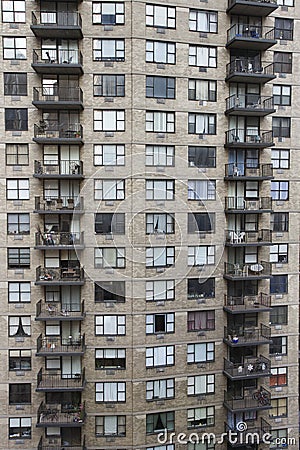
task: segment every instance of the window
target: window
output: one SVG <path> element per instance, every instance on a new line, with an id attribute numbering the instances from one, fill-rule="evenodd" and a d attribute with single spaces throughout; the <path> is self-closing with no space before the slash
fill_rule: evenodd
<path id="1" fill-rule="evenodd" d="M 126 315 L 95 315 L 95 335 L 125 335 L 126 331 Z"/>
<path id="2" fill-rule="evenodd" d="M 8 248 L 7 251 L 8 269 L 25 268 L 30 268 L 30 248 Z"/>
<path id="3" fill-rule="evenodd" d="M 95 428 L 96 436 L 126 436 L 126 416 L 95 416 Z"/>
<path id="4" fill-rule="evenodd" d="M 147 76 L 146 77 L 146 97 L 152 98 L 175 99 L 175 77 Z"/>
<path id="5" fill-rule="evenodd" d="M 15 59 L 17 60 L 26 59 L 26 37 L 3 37 L 3 59 Z"/>
<path id="6" fill-rule="evenodd" d="M 8 299 L 9 303 L 29 303 L 30 301 L 31 287 L 30 282 L 9 282 L 8 285 Z"/>
<path id="7" fill-rule="evenodd" d="M 5 23 L 25 23 L 26 21 L 26 13 L 25 0 L 3 0 L 2 3 L 2 22 Z"/>
<path id="8" fill-rule="evenodd" d="M 273 91 L 274 105 L 285 106 L 290 106 L 291 104 L 291 86 L 287 85 L 273 85 Z"/>
<path id="9" fill-rule="evenodd" d="M 189 79 L 188 90 L 188 100 L 206 101 L 217 102 L 217 82 L 212 80 Z"/>
<path id="10" fill-rule="evenodd" d="M 273 168 L 278 169 L 289 169 L 290 165 L 290 150 L 286 149 L 272 149 L 271 152 L 271 159 L 273 166 Z"/>
<path id="11" fill-rule="evenodd" d="M 218 17 L 217 12 L 190 9 L 189 16 L 189 31 L 196 31 L 206 33 L 217 33 L 218 29 L 217 30 L 218 24 Z"/>
<path id="12" fill-rule="evenodd" d="M 287 398 L 278 398 L 276 399 L 271 399 L 271 408 L 269 412 L 269 417 L 273 418 L 286 417 L 287 417 L 287 404 L 288 406 Z"/>
<path id="13" fill-rule="evenodd" d="M 187 378 L 187 395 L 191 396 L 196 395 L 200 395 L 213 394 L 215 391 L 215 375 L 213 374 L 209 374 L 207 375 L 191 376 Z"/>
<path id="14" fill-rule="evenodd" d="M 288 261 L 288 244 L 275 244 L 270 247 L 270 262 L 273 263 L 287 263 Z"/>
<path id="15" fill-rule="evenodd" d="M 276 52 L 275 50 L 274 55 L 274 70 L 275 72 L 284 73 L 292 73 L 292 53 L 284 52 Z"/>
<path id="16" fill-rule="evenodd" d="M 209 311 L 189 311 L 187 314 L 187 330 L 188 332 L 195 331 L 199 331 L 214 330 L 215 328 L 215 311 L 211 310 Z"/>
<path id="17" fill-rule="evenodd" d="M 288 447 L 289 438 L 288 437 L 288 430 L 286 429 L 278 429 L 274 430 L 274 429 L 269 431 L 272 436 L 270 440 L 270 449 L 276 449 L 280 450 Z"/>
<path id="18" fill-rule="evenodd" d="M 155 111 L 157 112 L 146 111 L 146 132 L 169 133 L 175 133 L 175 112 L 161 112 Z"/>
<path id="19" fill-rule="evenodd" d="M 172 266 L 175 262 L 175 247 L 154 247 L 150 248 L 146 248 L 146 268 L 163 267 L 167 267 Z"/>
<path id="20" fill-rule="evenodd" d="M 270 294 L 286 294 L 288 291 L 288 275 L 273 275 L 271 279 L 270 280 Z"/>
<path id="21" fill-rule="evenodd" d="M 31 334 L 31 320 L 30 316 L 9 316 L 8 320 L 9 332 L 9 336 L 12 337 L 19 337 L 30 336 Z"/>
<path id="22" fill-rule="evenodd" d="M 211 444 L 210 440 L 209 442 L 199 443 L 188 443 L 187 446 L 187 450 L 215 450 L 215 446 L 213 442 Z"/>
<path id="23" fill-rule="evenodd" d="M 203 426 L 204 427 L 209 426 L 213 426 L 214 424 L 214 418 L 215 412 L 214 407 L 204 407 L 202 408 L 196 408 L 188 409 L 187 412 L 187 424 L 188 428 L 195 428 Z"/>
<path id="24" fill-rule="evenodd" d="M 169 379 L 163 379 L 151 381 L 146 382 L 146 400 L 148 401 L 153 400 L 173 398 L 175 395 L 175 381 L 174 377 Z"/>
<path id="25" fill-rule="evenodd" d="M 149 200 L 172 200 L 174 199 L 175 189 L 175 181 L 173 180 L 146 180 L 146 199 Z"/>
<path id="26" fill-rule="evenodd" d="M 290 7 L 288 6 L 293 7 L 294 5 L 294 0 L 277 0 L 277 5 L 287 6 Z"/>
<path id="27" fill-rule="evenodd" d="M 21 417 L 23 418 L 9 418 L 9 439 L 31 439 L 31 418 Z"/>
<path id="28" fill-rule="evenodd" d="M 188 344 L 187 347 L 187 362 L 188 364 L 195 363 L 202 363 L 214 361 L 214 355 L 215 351 L 214 344 L 213 342 L 204 343 Z"/>
<path id="29" fill-rule="evenodd" d="M 94 166 L 112 166 L 125 165 L 125 145 L 109 144 L 105 144 L 101 145 L 97 144 L 94 147 Z"/>
<path id="30" fill-rule="evenodd" d="M 4 95 L 19 96 L 27 96 L 27 73 L 4 73 Z"/>
<path id="31" fill-rule="evenodd" d="M 124 2 L 92 2 L 93 10 L 93 24 L 112 25 L 124 25 Z"/>
<path id="32" fill-rule="evenodd" d="M 107 75 L 103 74 L 99 75 L 94 75 L 94 96 L 109 97 L 125 97 L 125 75 Z"/>
<path id="33" fill-rule="evenodd" d="M 151 447 L 147 447 L 146 450 L 175 450 L 175 448 L 174 444 L 168 444 L 170 445 L 157 446 Z"/>
<path id="34" fill-rule="evenodd" d="M 27 131 L 28 129 L 28 110 L 25 108 L 18 109 L 14 108 L 5 108 L 5 131 Z"/>
<path id="35" fill-rule="evenodd" d="M 100 234 L 125 234 L 125 213 L 96 213 L 95 216 L 95 233 Z"/>
<path id="36" fill-rule="evenodd" d="M 209 167 L 216 167 L 216 147 L 189 146 L 188 149 L 188 158 L 189 166 L 192 167 L 206 168 Z"/>
<path id="37" fill-rule="evenodd" d="M 126 382 L 100 382 L 95 384 L 96 396 L 96 402 L 126 402 Z"/>
<path id="38" fill-rule="evenodd" d="M 287 367 L 278 367 L 274 368 L 271 368 L 270 385 L 272 387 L 282 386 L 286 386 L 287 384 Z"/>
<path id="39" fill-rule="evenodd" d="M 24 371 L 31 370 L 31 350 L 9 350 L 9 371 Z"/>
<path id="40" fill-rule="evenodd" d="M 176 28 L 176 8 L 172 7 L 157 5 L 146 4 L 146 26 L 149 26 L 161 28 Z"/>
<path id="41" fill-rule="evenodd" d="M 174 163 L 175 147 L 173 146 L 147 145 L 146 146 L 146 165 L 151 166 L 174 166 Z"/>
<path id="42" fill-rule="evenodd" d="M 273 200 L 276 200 L 285 201 L 289 199 L 289 182 L 287 181 L 271 181 L 271 196 Z"/>
<path id="43" fill-rule="evenodd" d="M 189 246 L 188 249 L 188 266 L 195 266 L 208 265 L 215 264 L 215 246 L 208 246 L 202 245 L 204 246 Z"/>
<path id="44" fill-rule="evenodd" d="M 125 39 L 93 39 L 93 61 L 125 61 Z"/>
<path id="45" fill-rule="evenodd" d="M 109 248 L 95 248 L 95 268 L 125 268 L 125 248 L 117 248 L 113 247 Z"/>
<path id="46" fill-rule="evenodd" d="M 15 213 L 11 214 L 7 214 L 7 234 L 12 235 L 10 234 L 17 235 L 15 234 L 22 235 L 26 235 L 30 234 L 30 217 L 29 213 Z"/>
<path id="47" fill-rule="evenodd" d="M 163 313 L 161 314 L 147 314 L 146 317 L 146 334 L 169 333 L 174 333 L 175 329 L 175 314 L 173 313 Z"/>
<path id="48" fill-rule="evenodd" d="M 28 200 L 29 198 L 29 179 L 7 179 L 6 192 L 6 196 L 7 200 Z"/>
<path id="49" fill-rule="evenodd" d="M 159 41 L 151 41 L 147 40 L 146 43 L 146 62 L 150 62 L 164 64 L 175 64 L 176 49 L 176 45 L 175 43 Z"/>
<path id="50" fill-rule="evenodd" d="M 95 200 L 124 200 L 125 196 L 125 180 L 117 179 L 95 179 L 95 185 L 94 190 Z"/>
<path id="51" fill-rule="evenodd" d="M 216 181 L 214 180 L 188 180 L 188 200 L 215 200 L 216 198 Z"/>
<path id="52" fill-rule="evenodd" d="M 175 222 L 174 215 L 165 213 L 159 213 L 155 214 L 149 213 L 150 214 L 146 214 L 146 234 L 153 234 L 157 233 L 158 235 L 159 233 L 166 234 L 173 234 L 175 231 Z"/>
<path id="53" fill-rule="evenodd" d="M 175 357 L 175 349 L 173 345 L 168 346 L 150 347 L 146 348 L 146 368 L 155 367 L 170 366 L 174 365 Z"/>
<path id="54" fill-rule="evenodd" d="M 189 45 L 189 65 L 192 66 L 205 67 L 209 67 L 213 68 L 217 67 L 217 47 L 209 47 L 193 45 Z"/>
<path id="55" fill-rule="evenodd" d="M 94 110 L 94 131 L 116 132 L 125 131 L 125 110 Z"/>
<path id="56" fill-rule="evenodd" d="M 30 404 L 31 402 L 31 384 L 29 383 L 16 383 L 14 384 L 9 384 L 9 403 L 10 405 L 17 404 Z"/>
<path id="57" fill-rule="evenodd" d="M 215 231 L 215 213 L 188 213 L 188 233 L 210 233 Z"/>
<path id="58" fill-rule="evenodd" d="M 170 412 L 157 413 L 151 414 L 147 414 L 146 417 L 146 432 L 147 434 L 163 432 L 166 430 L 170 431 L 174 430 L 175 424 L 175 415 L 174 410 Z"/>
<path id="59" fill-rule="evenodd" d="M 286 117 L 272 117 L 272 123 L 273 137 L 281 137 L 289 138 L 290 136 L 291 119 Z"/>
<path id="60" fill-rule="evenodd" d="M 187 298 L 189 299 L 208 298 L 214 298 L 215 296 L 215 280 L 214 278 L 210 278 L 206 280 L 205 279 L 197 278 L 191 278 L 187 280 Z"/>
<path id="61" fill-rule="evenodd" d="M 97 303 L 99 302 L 114 301 L 118 303 L 125 303 L 125 281 L 95 281 L 95 302 Z"/>
<path id="62" fill-rule="evenodd" d="M 104 349 L 96 349 L 95 354 L 95 370 L 102 369 L 114 369 L 112 370 L 126 369 L 126 350 L 124 349 L 102 348 Z"/>
<path id="63" fill-rule="evenodd" d="M 6 165 L 10 166 L 17 165 L 29 165 L 29 148 L 28 144 L 6 144 Z"/>
<path id="64" fill-rule="evenodd" d="M 289 213 L 284 213 L 278 212 L 280 213 L 275 213 L 271 214 L 271 230 L 274 232 L 288 232 L 289 230 Z"/>
<path id="65" fill-rule="evenodd" d="M 190 113 L 188 115 L 188 133 L 191 134 L 199 134 L 212 135 L 216 134 L 216 115 L 214 114 L 191 113 Z"/>
<path id="66" fill-rule="evenodd" d="M 146 301 L 160 301 L 175 300 L 175 280 L 159 280 L 157 281 L 146 281 Z"/>
<path id="67" fill-rule="evenodd" d="M 275 18 L 275 39 L 286 40 L 293 40 L 293 35 L 294 21 L 291 19 Z"/>
<path id="68" fill-rule="evenodd" d="M 276 356 L 277 355 L 286 355 L 287 353 L 287 338 L 286 336 L 282 336 L 278 337 L 272 336 L 272 343 L 269 344 L 269 354 L 272 355 Z"/>
<path id="69" fill-rule="evenodd" d="M 286 306 L 272 306 L 272 308 L 270 312 L 270 324 L 273 325 L 287 325 L 288 321 L 288 307 Z"/>

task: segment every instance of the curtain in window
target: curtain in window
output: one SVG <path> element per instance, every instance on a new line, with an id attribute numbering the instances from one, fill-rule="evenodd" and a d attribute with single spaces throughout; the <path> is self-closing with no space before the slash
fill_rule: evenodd
<path id="1" fill-rule="evenodd" d="M 198 12 L 198 22 L 197 31 L 208 32 L 209 32 L 209 23 L 208 19 L 209 17 L 209 13 L 205 12 Z"/>
<path id="2" fill-rule="evenodd" d="M 153 392 L 154 397 L 159 398 L 165 398 L 166 396 L 166 382 L 163 380 L 157 380 L 159 381 L 154 381 Z"/>
<path id="3" fill-rule="evenodd" d="M 165 365 L 166 361 L 166 348 L 164 347 L 157 347 L 155 348 L 154 349 L 154 365 Z"/>
<path id="4" fill-rule="evenodd" d="M 206 47 L 197 47 L 196 52 L 197 52 L 196 55 L 197 66 L 201 66 L 208 67 L 209 63 L 209 49 Z"/>
<path id="5" fill-rule="evenodd" d="M 104 396 L 103 400 L 108 402 L 109 401 L 116 401 L 117 399 L 117 387 L 115 383 L 103 383 L 103 386 Z"/>
<path id="6" fill-rule="evenodd" d="M 166 130 L 167 125 L 166 124 L 167 115 L 164 113 L 154 113 L 154 131 L 159 132 L 165 132 Z"/>
<path id="7" fill-rule="evenodd" d="M 165 63 L 167 60 L 167 44 L 159 42 L 154 42 L 154 58 L 156 62 L 160 62 Z"/>
<path id="8" fill-rule="evenodd" d="M 113 316 L 104 316 L 103 326 L 104 328 L 105 334 L 117 334 L 117 329 L 116 318 Z"/>
<path id="9" fill-rule="evenodd" d="M 104 419 L 104 430 L 105 434 L 111 435 L 112 434 L 117 434 L 117 417 L 115 416 L 105 416 Z"/>

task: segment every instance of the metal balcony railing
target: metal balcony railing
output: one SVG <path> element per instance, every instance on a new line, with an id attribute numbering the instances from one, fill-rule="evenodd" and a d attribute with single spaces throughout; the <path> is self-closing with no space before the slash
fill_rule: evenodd
<path id="1" fill-rule="evenodd" d="M 229 263 L 225 262 L 224 265 L 225 265 L 224 270 L 224 274 L 233 278 L 249 278 L 253 277 L 257 278 L 262 277 L 267 277 L 271 276 L 272 272 L 271 268 L 273 268 L 269 262 L 261 261 L 258 263 L 249 264 L 241 263 Z"/>
<path id="2" fill-rule="evenodd" d="M 234 94 L 227 98 L 226 99 L 226 110 L 234 109 L 234 110 L 238 111 L 242 109 L 246 109 L 250 112 L 254 111 L 257 112 L 262 110 L 267 111 L 274 110 L 274 100 L 273 96 L 261 96 L 258 94 L 253 94 L 241 95 Z"/>
<path id="3" fill-rule="evenodd" d="M 225 197 L 225 210 L 245 211 L 249 211 L 272 210 L 272 197 L 261 197 L 258 199 L 248 199 L 244 197 Z"/>
<path id="4" fill-rule="evenodd" d="M 41 436 L 37 449 L 38 450 L 62 450 L 63 448 L 63 443 L 59 444 L 60 441 L 61 443 L 61 438 L 48 438 L 48 439 Z M 78 444 L 76 441 L 76 443 L 69 440 L 69 443 L 67 447 L 67 450 L 87 450 L 85 443 L 85 437 L 84 435 L 82 444 Z M 54 444 L 53 441 L 57 441 Z"/>
<path id="5" fill-rule="evenodd" d="M 71 196 L 49 197 L 45 199 L 39 197 L 35 197 L 35 211 L 55 211 L 59 212 L 60 209 L 62 212 L 71 211 L 83 211 L 83 197 L 75 196 Z"/>
<path id="6" fill-rule="evenodd" d="M 239 379 L 251 377 L 271 376 L 271 361 L 267 358 L 261 355 L 258 357 L 245 357 L 243 362 L 238 363 L 234 363 L 225 358 L 224 359 L 224 373 L 232 379 Z"/>
<path id="7" fill-rule="evenodd" d="M 58 337 L 47 337 L 40 334 L 37 340 L 37 353 L 54 354 L 68 353 L 69 354 L 75 353 L 75 354 L 79 353 L 83 353 L 85 350 L 85 335 L 74 337 L 70 336 L 66 338 Z"/>
<path id="8" fill-rule="evenodd" d="M 57 27 L 59 28 L 64 27 L 82 27 L 82 21 L 81 16 L 78 12 L 50 10 L 43 10 L 39 11 L 32 11 L 32 26 L 39 25 L 44 25 L 45 28 L 50 27 L 50 28 Z"/>
<path id="9" fill-rule="evenodd" d="M 225 177 L 232 177 L 236 179 L 239 177 L 254 178 L 269 178 L 269 179 L 273 177 L 273 164 L 262 164 L 255 167 L 251 167 L 246 164 L 248 163 L 231 163 L 225 165 Z"/>
<path id="10" fill-rule="evenodd" d="M 54 320 L 58 319 L 66 319 L 70 320 L 74 319 L 78 320 L 83 319 L 85 314 L 84 305 L 84 299 L 80 304 L 74 303 L 66 303 L 65 301 L 59 302 L 47 302 L 44 300 L 40 299 L 36 305 L 36 319 L 44 320 L 48 320 L 50 319 Z"/>
<path id="11" fill-rule="evenodd" d="M 252 39 L 258 42 L 261 40 L 268 40 L 275 41 L 275 28 L 273 27 L 261 26 L 257 26 L 246 24 L 237 23 L 231 26 L 227 32 L 227 43 L 231 41 L 232 39 L 237 38 L 243 38 L 252 40 Z"/>
<path id="12" fill-rule="evenodd" d="M 41 87 L 33 87 L 33 102 L 62 102 L 83 103 L 83 92 L 81 88 L 77 87 L 78 88 L 72 87 L 73 88 L 63 87 L 59 87 L 52 85 L 44 85 Z"/>
<path id="13" fill-rule="evenodd" d="M 41 64 L 62 65 L 60 64 L 67 65 L 83 65 L 83 60 L 82 53 L 77 49 L 66 49 L 57 47 L 59 48 L 52 49 L 54 48 L 42 48 L 33 50 L 33 64 Z"/>
<path id="14" fill-rule="evenodd" d="M 225 391 L 224 394 L 224 405 L 228 408 L 233 411 L 235 410 L 254 409 L 254 410 L 265 409 L 271 408 L 271 393 L 261 386 L 259 389 L 245 395 L 242 392 L 241 395 L 233 394 L 229 392 Z"/>
<path id="15" fill-rule="evenodd" d="M 36 281 L 58 282 L 69 281 L 84 281 L 84 272 L 83 268 L 70 266 L 68 267 L 63 267 L 55 269 L 53 268 L 47 268 L 38 266 L 36 270 Z"/>
<path id="16" fill-rule="evenodd" d="M 257 295 L 239 296 L 230 296 L 224 293 L 224 304 L 225 308 L 234 312 L 244 312 L 248 310 L 253 310 L 254 308 L 269 309 L 271 306 L 271 297 L 269 294 L 261 293 Z"/>
<path id="17" fill-rule="evenodd" d="M 272 130 L 261 130 L 253 129 L 249 128 L 249 129 L 240 128 L 238 129 L 231 129 L 225 132 L 226 144 L 244 145 L 247 144 L 261 146 L 265 145 L 268 146 L 273 144 L 273 134 Z"/>
<path id="18" fill-rule="evenodd" d="M 224 326 L 224 340 L 231 344 L 240 345 L 247 344 L 251 345 L 251 343 L 265 343 L 271 339 L 271 328 L 261 323 L 259 327 L 247 327 L 243 326 L 235 327 L 230 327 Z"/>
<path id="19" fill-rule="evenodd" d="M 60 390 L 58 391 L 67 390 L 76 390 L 83 389 L 85 382 L 85 368 L 79 373 L 73 373 L 67 374 L 59 372 L 59 373 L 51 371 L 49 372 L 43 372 L 43 369 L 41 368 L 37 376 L 37 390 L 41 390 L 45 391 L 52 390 Z"/>
<path id="20" fill-rule="evenodd" d="M 43 427 L 52 426 L 81 426 L 84 424 L 86 416 L 85 407 L 84 403 L 77 405 L 50 404 L 49 404 L 42 402 L 38 408 L 37 417 L 37 426 Z"/>
<path id="21" fill-rule="evenodd" d="M 239 58 L 237 57 L 227 64 L 226 69 L 227 76 L 232 75 L 230 74 L 236 73 L 249 74 L 254 76 L 261 75 L 275 77 L 275 70 L 274 63 L 268 64 L 270 63 L 261 63 L 260 61 L 250 58 Z"/>
<path id="22" fill-rule="evenodd" d="M 43 246 L 55 248 L 55 247 L 82 246 L 84 242 L 84 232 L 59 232 L 57 233 L 53 232 L 49 233 L 45 233 L 37 232 L 35 235 L 35 244 L 38 248 L 38 246 Z"/>
<path id="23" fill-rule="evenodd" d="M 45 121 L 41 120 L 39 124 L 34 124 L 34 138 L 45 139 L 61 139 L 65 140 L 72 139 L 81 139 L 83 136 L 83 130 L 82 125 L 78 123 L 68 124 L 61 124 L 54 120 L 49 120 Z"/>
<path id="24" fill-rule="evenodd" d="M 250 444 L 260 444 L 267 435 L 271 435 L 271 425 L 262 418 L 254 424 L 251 420 L 249 423 L 246 422 L 247 427 L 244 431 L 240 431 L 237 427 L 231 426 L 225 422 L 224 425 L 224 429 L 226 434 L 225 439 L 230 442 L 231 447 L 238 447 L 244 449 L 246 444 L 253 446 Z"/>
<path id="25" fill-rule="evenodd" d="M 237 230 L 225 230 L 225 237 L 226 243 L 233 245 L 239 245 L 250 244 L 254 245 L 271 244 L 272 242 L 272 231 L 268 229 L 261 229 L 257 231 Z"/>
<path id="26" fill-rule="evenodd" d="M 53 177 L 58 176 L 74 176 L 74 177 L 79 175 L 83 176 L 83 165 L 82 161 L 76 160 L 63 160 L 59 161 L 55 160 L 49 160 L 45 162 L 34 160 L 34 175 L 38 177 L 45 177 L 49 176 Z"/>
<path id="27" fill-rule="evenodd" d="M 277 6 L 277 0 L 242 0 L 242 3 L 256 3 L 260 6 L 262 4 L 267 3 L 265 4 L 270 4 L 276 6 Z M 228 3 L 228 7 L 230 7 L 236 3 L 238 1 L 239 3 L 239 0 L 229 0 Z"/>

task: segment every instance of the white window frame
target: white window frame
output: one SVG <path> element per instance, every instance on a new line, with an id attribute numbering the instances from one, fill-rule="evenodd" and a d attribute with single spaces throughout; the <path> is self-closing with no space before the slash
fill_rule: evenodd
<path id="1" fill-rule="evenodd" d="M 146 234 L 174 234 L 175 230 L 175 220 L 173 214 L 165 213 L 146 213 Z"/>
<path id="2" fill-rule="evenodd" d="M 5 23 L 25 23 L 26 21 L 26 4 L 25 0 L 3 0 L 2 3 L 2 22 Z"/>
<path id="3" fill-rule="evenodd" d="M 193 180 L 189 179 L 188 182 L 188 200 L 194 200 L 201 201 L 205 200 L 212 201 L 216 200 L 216 180 Z"/>
<path id="4" fill-rule="evenodd" d="M 175 133 L 175 112 L 148 111 L 146 111 L 146 132 L 163 133 Z"/>
<path id="5" fill-rule="evenodd" d="M 217 100 L 217 83 L 215 80 L 197 79 L 188 79 L 188 94 L 189 100 L 197 101 L 201 101 L 216 102 Z"/>
<path id="6" fill-rule="evenodd" d="M 22 60 L 27 59 L 26 51 L 27 45 L 26 41 L 26 37 L 2 36 L 3 46 L 3 59 L 6 60 L 10 59 L 13 60 Z"/>
<path id="7" fill-rule="evenodd" d="M 188 113 L 188 134 L 213 135 L 217 134 L 216 133 L 217 125 L 217 121 L 216 114 L 200 113 Z"/>
<path id="8" fill-rule="evenodd" d="M 171 300 L 172 302 L 175 298 L 175 280 L 159 280 L 155 281 L 146 281 L 146 301 L 166 301 Z"/>
<path id="9" fill-rule="evenodd" d="M 146 348 L 146 368 L 157 367 L 169 366 L 173 366 L 175 362 L 175 349 L 174 345 L 165 346 L 151 347 Z"/>
<path id="10" fill-rule="evenodd" d="M 156 27 L 161 28 L 176 28 L 176 7 L 164 6 L 160 5 L 146 4 L 146 26 Z"/>
<path id="11" fill-rule="evenodd" d="M 149 247 L 151 248 L 146 248 L 146 268 L 169 267 L 175 264 L 175 247 Z"/>
<path id="12" fill-rule="evenodd" d="M 209 246 L 207 245 L 201 245 L 197 246 L 188 246 L 188 266 L 194 266 L 211 265 L 215 264 L 215 246 L 213 245 Z"/>
<path id="13" fill-rule="evenodd" d="M 270 247 L 270 263 L 287 263 L 288 261 L 288 244 L 286 243 L 282 243 L 280 244 L 275 244 L 271 246 Z"/>
<path id="14" fill-rule="evenodd" d="M 121 166 L 125 165 L 125 144 L 94 144 L 94 166 Z"/>
<path id="15" fill-rule="evenodd" d="M 95 179 L 94 190 L 94 200 L 125 200 L 125 179 Z"/>
<path id="16" fill-rule="evenodd" d="M 161 167 L 174 166 L 175 152 L 175 146 L 157 145 L 146 145 L 145 151 L 146 157 L 146 166 L 159 166 Z"/>
<path id="17" fill-rule="evenodd" d="M 215 392 L 215 375 L 213 374 L 204 374 L 206 375 L 191 376 L 187 377 L 187 395 L 190 396 L 201 395 L 214 394 Z"/>
<path id="18" fill-rule="evenodd" d="M 121 132 L 125 131 L 125 110 L 94 110 L 94 132 L 100 131 L 109 132 Z"/>
<path id="19" fill-rule="evenodd" d="M 125 247 L 102 247 L 100 248 L 95 248 L 94 258 L 95 260 L 95 268 L 125 268 L 126 264 L 125 251 Z"/>
<path id="20" fill-rule="evenodd" d="M 11 303 L 30 303 L 31 299 L 31 283 L 29 282 L 20 282 L 14 281 L 16 282 L 8 282 L 8 302 Z"/>
<path id="21" fill-rule="evenodd" d="M 147 381 L 146 384 L 146 400 L 149 401 L 164 399 L 173 398 L 175 397 L 175 380 L 174 378 L 170 378 L 168 379 L 163 379 Z"/>
<path id="22" fill-rule="evenodd" d="M 175 329 L 175 313 L 158 313 L 156 314 L 148 314 L 145 316 L 146 324 L 146 334 L 159 334 L 164 333 L 162 334 L 174 333 Z M 164 321 L 164 330 L 156 330 L 156 316 L 161 316 Z"/>
<path id="23" fill-rule="evenodd" d="M 272 148 L 271 151 L 271 160 L 274 169 L 289 169 L 290 167 L 290 149 Z"/>
<path id="24" fill-rule="evenodd" d="M 124 25 L 125 21 L 124 2 L 102 2 L 94 1 L 92 4 L 92 12 L 93 24 L 114 25 Z M 115 21 L 107 21 L 103 20 L 103 16 L 107 16 L 107 15 L 111 16 L 115 16 Z M 108 7 L 108 11 L 104 10 Z"/>
<path id="25" fill-rule="evenodd" d="M 174 200 L 175 190 L 175 180 L 146 180 L 146 200 Z"/>
<path id="26" fill-rule="evenodd" d="M 9 316 L 8 319 L 9 337 L 19 337 L 16 333 L 18 329 L 20 320 L 21 318 L 21 322 L 23 330 L 26 334 L 26 336 L 31 336 L 31 317 L 29 316 Z"/>
<path id="27" fill-rule="evenodd" d="M 98 38 L 93 39 L 93 61 L 125 61 L 125 39 Z"/>
<path id="28" fill-rule="evenodd" d="M 213 362 L 215 358 L 215 346 L 214 342 L 207 342 L 205 343 L 199 343 L 187 344 L 187 362 L 188 364 L 195 363 L 200 363 Z"/>
<path id="29" fill-rule="evenodd" d="M 156 63 L 161 64 L 176 64 L 176 43 L 159 41 L 154 41 L 146 40 L 146 62 Z"/>
<path id="30" fill-rule="evenodd" d="M 95 385 L 96 400 L 95 398 L 96 403 L 112 403 L 110 402 L 117 403 L 126 402 L 126 382 L 96 382 Z"/>
<path id="31" fill-rule="evenodd" d="M 120 415 L 113 416 L 95 416 L 95 424 L 96 436 L 126 436 L 126 416 Z"/>
<path id="32" fill-rule="evenodd" d="M 9 200 L 29 200 L 30 196 L 29 179 L 23 178 L 18 178 L 20 179 L 15 178 L 13 179 L 11 178 L 6 180 L 7 184 L 6 185 L 6 199 Z"/>
<path id="33" fill-rule="evenodd" d="M 114 336 L 121 335 L 126 335 L 126 315 L 95 315 L 95 335 L 109 336 L 116 335 Z"/>
<path id="34" fill-rule="evenodd" d="M 215 422 L 215 407 L 213 406 L 209 406 L 205 407 L 202 407 L 187 409 L 187 427 L 190 428 L 204 427 L 213 426 Z"/>
<path id="35" fill-rule="evenodd" d="M 218 13 L 213 11 L 203 10 L 190 9 L 189 14 L 189 30 L 192 31 L 207 33 L 218 33 Z"/>
<path id="36" fill-rule="evenodd" d="M 32 430 L 32 426 L 31 417 L 15 417 L 13 418 L 9 418 L 9 439 L 31 439 Z M 10 435 L 10 432 L 11 428 L 19 428 L 20 432 L 20 436 Z M 30 435 L 26 434 L 25 435 L 23 434 L 25 430 L 22 433 L 22 428 L 26 429 L 26 432 L 30 427 Z"/>
<path id="37" fill-rule="evenodd" d="M 95 350 L 95 360 L 100 359 L 106 360 L 117 359 L 115 360 L 124 359 L 125 361 L 125 366 L 126 368 L 126 349 L 118 348 L 100 348 Z M 101 370 L 101 369 L 105 370 L 109 369 L 118 370 L 124 370 L 125 368 L 119 366 L 114 365 L 112 366 L 105 365 L 102 367 L 96 367 L 96 370 Z"/>
<path id="38" fill-rule="evenodd" d="M 217 68 L 217 47 L 204 46 L 196 45 L 189 45 L 189 66 L 193 66 L 211 68 Z"/>

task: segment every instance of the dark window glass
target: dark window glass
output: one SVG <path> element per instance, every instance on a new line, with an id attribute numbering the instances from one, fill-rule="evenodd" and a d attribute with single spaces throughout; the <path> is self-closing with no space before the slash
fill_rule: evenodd
<path id="1" fill-rule="evenodd" d="M 284 52 L 274 52 L 274 68 L 275 72 L 284 73 L 292 73 L 292 53 Z"/>
<path id="2" fill-rule="evenodd" d="M 210 167 L 216 167 L 216 147 L 189 146 L 188 149 L 188 158 L 189 166 L 193 166 L 201 168 Z"/>
<path id="3" fill-rule="evenodd" d="M 213 213 L 188 213 L 188 233 L 208 232 L 212 232 L 214 231 L 215 223 L 215 214 Z"/>
<path id="4" fill-rule="evenodd" d="M 94 96 L 112 97 L 125 96 L 125 75 L 94 75 Z"/>
<path id="5" fill-rule="evenodd" d="M 20 109 L 12 108 L 6 108 L 5 111 L 5 130 L 8 131 L 24 131 L 28 130 L 28 110 L 25 108 Z"/>
<path id="6" fill-rule="evenodd" d="M 271 216 L 271 227 L 272 231 L 277 232 L 288 232 L 289 230 L 289 213 L 284 213 L 278 212 L 280 213 L 273 213 Z"/>
<path id="7" fill-rule="evenodd" d="M 115 301 L 118 302 L 125 302 L 125 281 L 113 281 L 111 282 L 99 281 L 95 283 L 95 302 Z"/>
<path id="8" fill-rule="evenodd" d="M 95 233 L 100 234 L 125 234 L 125 213 L 97 213 L 95 216 Z"/>
<path id="9" fill-rule="evenodd" d="M 31 402 L 31 384 L 29 383 L 17 383 L 15 384 L 9 384 L 9 404 L 30 404 Z"/>
<path id="10" fill-rule="evenodd" d="M 21 96 L 26 96 L 27 94 L 27 74 L 25 73 L 4 73 L 4 95 Z"/>
<path id="11" fill-rule="evenodd" d="M 206 279 L 208 280 L 197 278 L 190 278 L 187 282 L 187 293 L 188 299 L 209 298 L 214 298 L 215 296 L 215 280 L 214 278 Z"/>
<path id="12" fill-rule="evenodd" d="M 284 294 L 288 292 L 288 276 L 286 275 L 273 275 L 271 279 L 270 280 L 270 294 Z"/>
<path id="13" fill-rule="evenodd" d="M 9 269 L 20 268 L 29 268 L 30 266 L 30 249 L 28 248 L 9 248 L 7 249 L 8 255 L 8 267 Z"/>
<path id="14" fill-rule="evenodd" d="M 291 19 L 289 19 L 275 18 L 275 39 L 286 40 L 293 40 L 293 33 L 294 21 Z"/>
<path id="15" fill-rule="evenodd" d="M 175 78 L 171 77 L 148 76 L 146 78 L 146 97 L 159 98 L 164 98 L 175 99 Z"/>

